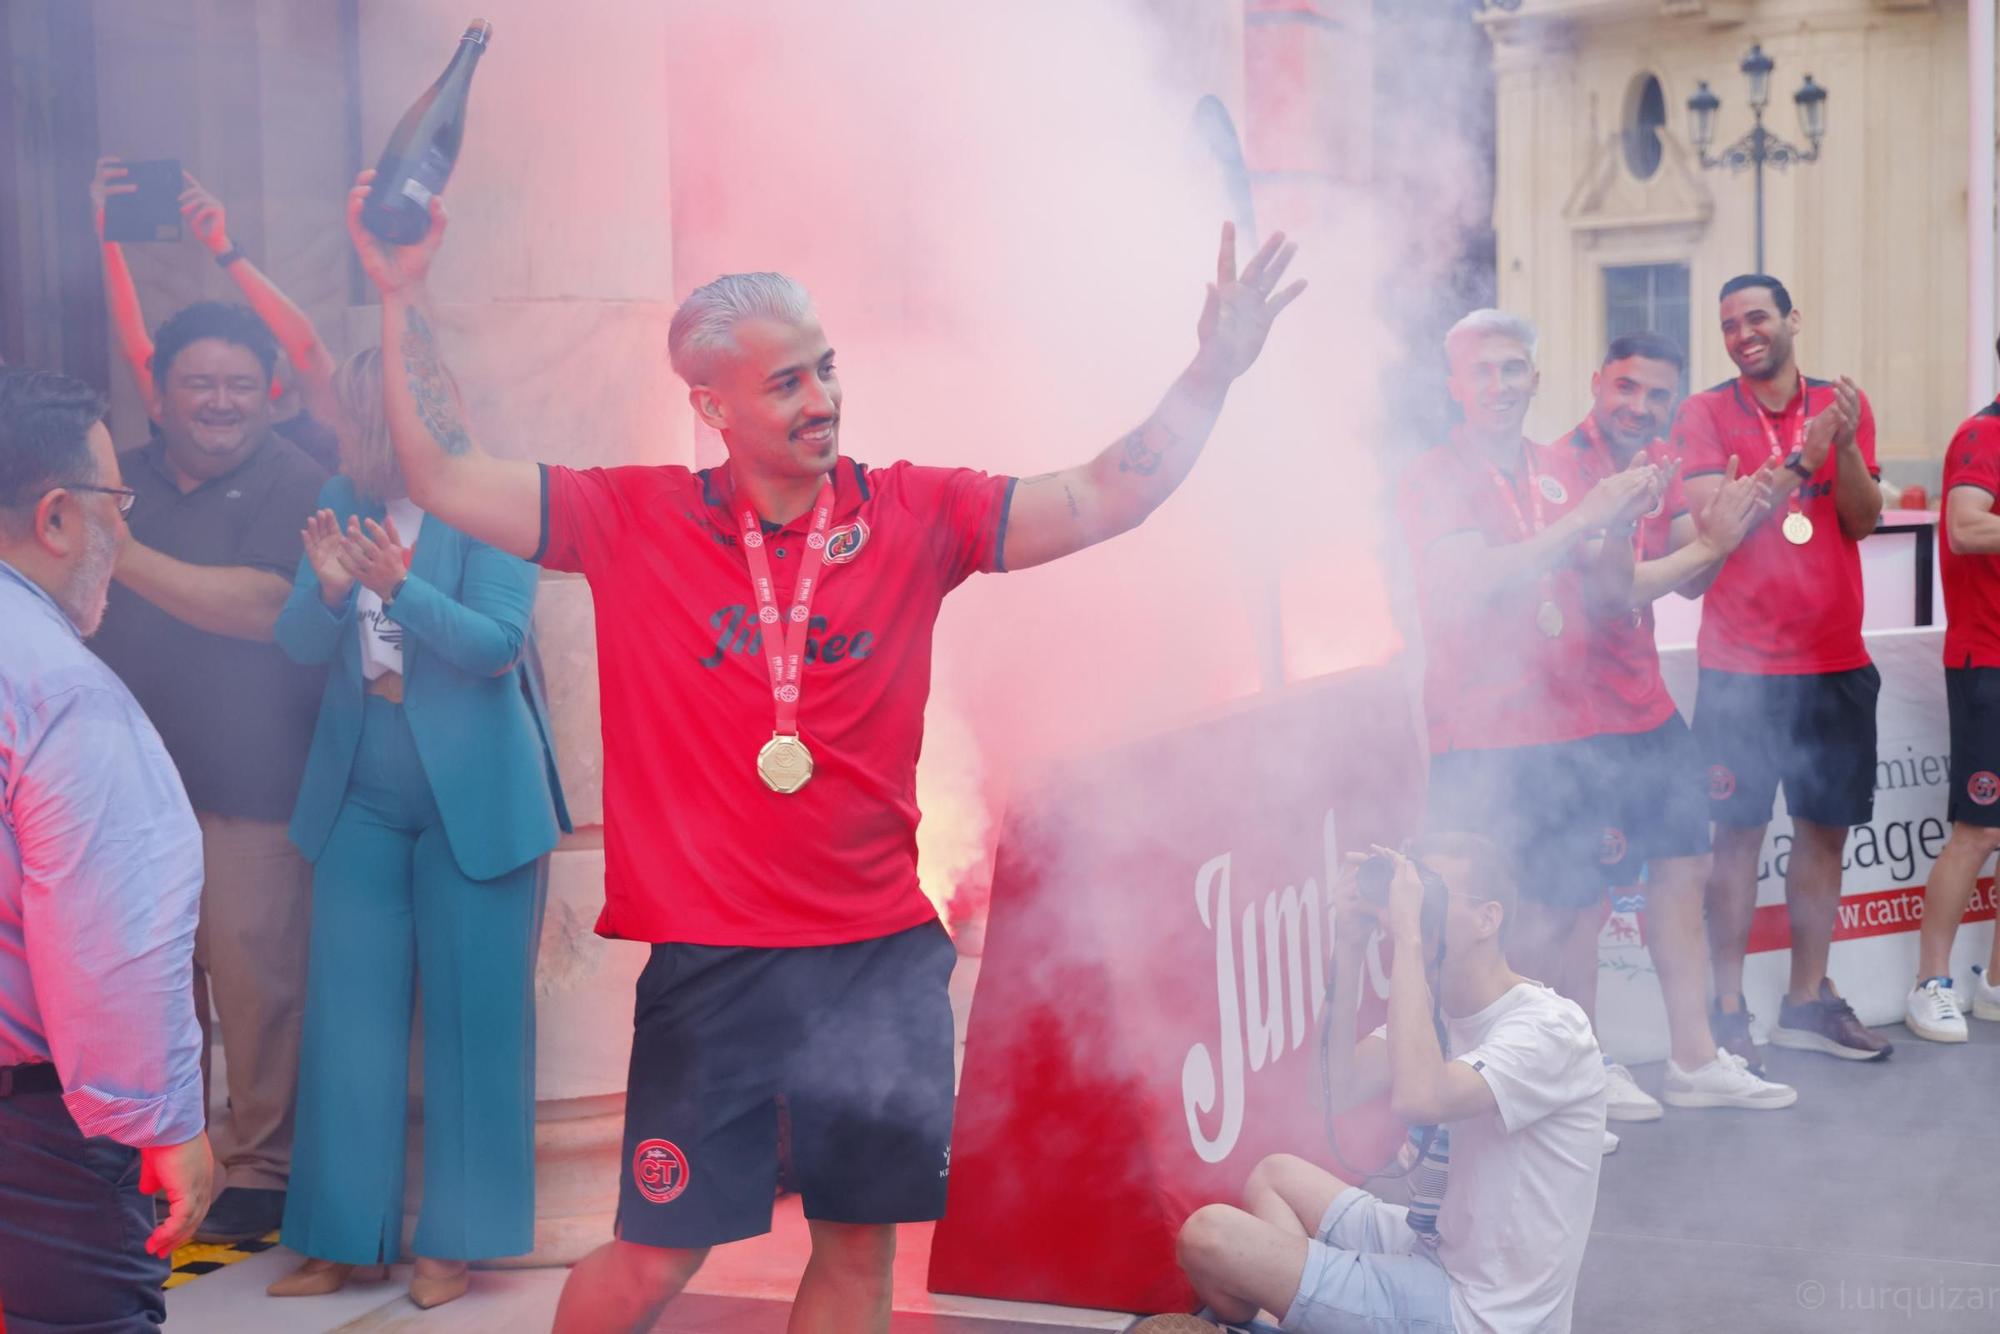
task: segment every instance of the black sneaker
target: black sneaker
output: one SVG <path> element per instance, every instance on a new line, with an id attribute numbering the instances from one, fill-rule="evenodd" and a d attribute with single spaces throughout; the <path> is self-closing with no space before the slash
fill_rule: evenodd
<path id="1" fill-rule="evenodd" d="M 194 1235 L 196 1241 L 213 1244 L 226 1244 L 260 1239 L 280 1229 L 286 1198 L 285 1190 L 231 1187 L 220 1192 Z"/>
<path id="2" fill-rule="evenodd" d="M 1772 1043 L 1783 1047 L 1820 1052 L 1843 1059 L 1859 1061 L 1877 1060 L 1888 1056 L 1893 1049 L 1891 1043 L 1861 1024 L 1849 1004 L 1833 992 L 1830 983 L 1822 980 L 1819 999 L 1799 1004 L 1786 1000 L 1782 1007 L 1779 1023 L 1772 1033 Z"/>
<path id="3" fill-rule="evenodd" d="M 1713 1036 L 1722 1049 L 1742 1059 L 1751 1073 L 1761 1077 L 1763 1073 L 1763 1061 L 1758 1047 L 1752 1038 L 1749 1024 L 1751 1016 L 1743 998 L 1738 996 L 1738 1009 L 1732 1012 L 1723 1011 L 1719 1006 L 1712 1006 L 1709 1018 Z"/>

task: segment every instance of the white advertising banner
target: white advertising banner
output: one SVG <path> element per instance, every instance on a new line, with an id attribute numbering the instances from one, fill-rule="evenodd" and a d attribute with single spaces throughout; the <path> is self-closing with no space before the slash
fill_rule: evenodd
<path id="1" fill-rule="evenodd" d="M 1843 898 L 1828 970 L 1864 1024 L 1897 1023 L 1914 976 L 1925 880 L 1948 835 L 1949 738 L 1943 676 L 1941 627 L 1868 632 L 1868 646 L 1883 679 L 1878 714 L 1878 759 L 1873 820 L 1850 835 L 1844 859 Z M 1627 1063 L 1664 1059 L 1669 1051 L 1664 1009 L 1633 895 L 1620 895 L 1600 937 L 1598 1032 L 1606 1052 Z M 1789 977 L 1789 927 L 1784 898 L 1784 876 L 1793 835 L 1781 794 L 1760 860 L 1757 908 L 1745 970 L 1745 993 L 1763 1040 L 1774 1020 Z M 1962 987 L 1990 949 L 1995 905 L 1993 881 L 1983 876 L 1951 957 L 1953 974 Z M 1662 650 L 1662 672 L 1685 717 L 1693 716 L 1698 670 L 1692 647 Z"/>

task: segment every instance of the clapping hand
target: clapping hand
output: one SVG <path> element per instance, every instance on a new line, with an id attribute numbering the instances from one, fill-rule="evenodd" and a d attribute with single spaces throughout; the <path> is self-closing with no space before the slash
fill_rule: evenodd
<path id="1" fill-rule="evenodd" d="M 301 534 L 307 562 L 320 583 L 322 600 L 329 606 L 338 606 L 346 600 L 353 588 L 354 578 L 343 557 L 345 541 L 337 518 L 332 510 L 323 508 L 310 516 Z"/>
<path id="2" fill-rule="evenodd" d="M 392 520 L 387 520 L 387 526 L 372 519 L 363 520 L 351 515 L 345 533 L 342 559 L 352 577 L 387 602 L 392 599 L 408 572 L 409 559 Z"/>
<path id="3" fill-rule="evenodd" d="M 1708 502 L 1695 516 L 1696 525 L 1702 539 L 1721 556 L 1734 551 L 1772 506 L 1776 464 L 1768 462 L 1749 477 L 1739 477 L 1740 461 L 1731 455 L 1726 466 L 1724 482 L 1711 496 Z"/>
<path id="4" fill-rule="evenodd" d="M 1277 285 L 1298 249 L 1280 232 L 1274 232 L 1245 266 L 1240 276 L 1236 271 L 1235 230 L 1232 223 L 1223 225 L 1216 281 L 1210 285 L 1197 328 L 1200 345 L 1195 364 L 1224 384 L 1244 373 L 1258 358 L 1276 316 L 1306 289 L 1303 279 L 1278 290 Z"/>
<path id="5" fill-rule="evenodd" d="M 1642 454 L 1636 456 L 1626 468 L 1603 479 L 1592 487 L 1577 508 L 1583 523 L 1590 528 L 1628 528 L 1657 505 L 1664 490 L 1666 473 Z"/>
<path id="6" fill-rule="evenodd" d="M 1810 472 L 1816 472 L 1824 463 L 1836 444 L 1844 447 L 1854 443 L 1860 416 L 1860 390 L 1851 378 L 1842 376 L 1834 387 L 1835 401 L 1807 421 L 1801 451 L 1801 463 Z"/>

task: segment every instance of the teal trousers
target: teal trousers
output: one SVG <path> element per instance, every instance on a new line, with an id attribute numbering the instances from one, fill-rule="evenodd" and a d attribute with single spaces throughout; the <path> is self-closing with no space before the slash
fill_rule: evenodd
<path id="1" fill-rule="evenodd" d="M 456 864 L 401 707 L 370 696 L 349 789 L 314 874 L 309 970 L 291 1178 L 281 1233 L 283 1244 L 310 1257 L 359 1264 L 393 1261 L 401 1250 L 413 998 L 422 979 L 423 1181 L 413 1252 L 431 1258 L 473 1260 L 527 1253 L 533 1247 L 534 967 L 543 893 L 538 861 L 486 882 L 468 879 Z"/>

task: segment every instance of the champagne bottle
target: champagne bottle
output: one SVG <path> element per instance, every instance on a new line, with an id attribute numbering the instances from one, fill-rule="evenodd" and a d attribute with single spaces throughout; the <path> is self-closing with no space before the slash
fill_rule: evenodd
<path id="1" fill-rule="evenodd" d="M 462 145 L 471 77 L 490 40 L 491 24 L 476 18 L 466 31 L 451 62 L 435 83 L 414 103 L 397 124 L 381 156 L 362 213 L 362 224 L 375 235 L 397 246 L 419 242 L 429 230 L 429 201 L 444 190 Z"/>

